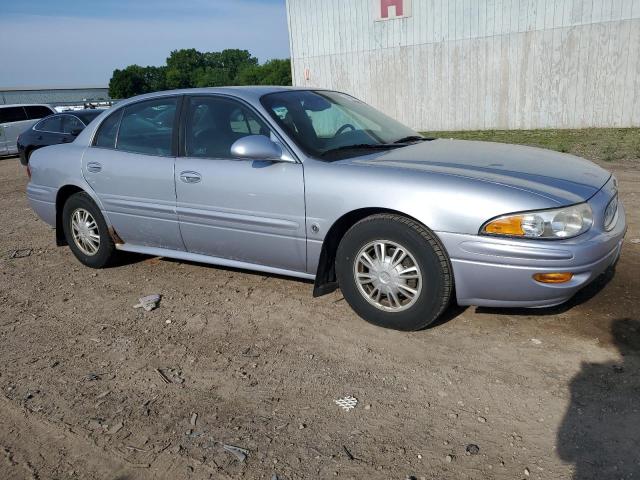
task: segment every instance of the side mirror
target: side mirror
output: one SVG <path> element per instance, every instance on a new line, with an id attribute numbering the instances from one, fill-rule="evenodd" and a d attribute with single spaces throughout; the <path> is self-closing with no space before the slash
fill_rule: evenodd
<path id="1" fill-rule="evenodd" d="M 268 137 L 261 135 L 250 135 L 237 140 L 231 147 L 231 155 L 239 159 L 256 160 L 280 161 L 283 154 L 281 147 L 272 141 Z"/>
<path id="2" fill-rule="evenodd" d="M 71 130 L 70 135 L 77 137 L 82 131 L 82 129 L 79 128 Z"/>

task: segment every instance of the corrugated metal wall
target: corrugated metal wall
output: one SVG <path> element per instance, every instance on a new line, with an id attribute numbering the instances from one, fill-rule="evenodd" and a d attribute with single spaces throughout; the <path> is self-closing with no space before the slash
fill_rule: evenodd
<path id="1" fill-rule="evenodd" d="M 0 89 L 0 104 L 9 104 L 40 103 L 55 105 L 77 104 L 81 104 L 85 101 L 107 101 L 111 100 L 108 93 L 108 88 L 62 88 L 60 89 L 8 89 L 4 90 Z"/>
<path id="2" fill-rule="evenodd" d="M 332 88 L 348 92 L 416 128 L 426 130 L 563 128 L 640 126 L 640 0 L 413 0 L 411 17 L 376 22 L 381 0 L 287 0 L 294 84 Z"/>

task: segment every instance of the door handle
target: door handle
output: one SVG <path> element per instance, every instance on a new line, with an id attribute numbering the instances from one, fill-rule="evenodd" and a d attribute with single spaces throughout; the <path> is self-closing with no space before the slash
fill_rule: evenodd
<path id="1" fill-rule="evenodd" d="M 185 183 L 191 184 L 200 182 L 202 178 L 200 174 L 198 172 L 188 171 L 184 171 L 180 173 L 180 180 Z"/>
<path id="2" fill-rule="evenodd" d="M 102 170 L 102 166 L 100 163 L 96 162 L 91 162 L 87 163 L 87 170 L 92 173 L 97 173 L 101 171 Z"/>

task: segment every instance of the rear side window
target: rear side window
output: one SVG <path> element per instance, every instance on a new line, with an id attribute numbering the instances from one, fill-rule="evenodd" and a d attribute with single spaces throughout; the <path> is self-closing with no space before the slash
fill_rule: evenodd
<path id="1" fill-rule="evenodd" d="M 58 133 L 62 132 L 62 116 L 52 116 L 39 122 L 35 125 L 34 130 L 44 132 Z"/>
<path id="2" fill-rule="evenodd" d="M 27 116 L 23 107 L 6 107 L 4 108 L 0 108 L 0 123 L 7 123 L 27 120 Z M 50 114 L 51 112 L 47 113 Z"/>
<path id="3" fill-rule="evenodd" d="M 122 110 L 118 110 L 106 118 L 102 123 L 99 128 L 94 141 L 94 146 L 114 149 L 115 147 L 118 129 L 122 115 Z"/>
<path id="4" fill-rule="evenodd" d="M 170 156 L 172 152 L 173 129 L 177 104 L 177 99 L 173 97 L 146 101 L 125 107 L 118 132 L 116 145 L 116 149 L 129 152 L 163 156 Z"/>
<path id="5" fill-rule="evenodd" d="M 29 119 L 38 119 L 43 118 L 52 114 L 53 112 L 48 108 L 44 106 L 25 106 L 26 113 Z"/>
<path id="6" fill-rule="evenodd" d="M 63 115 L 62 128 L 62 132 L 70 134 L 75 131 L 82 130 L 85 128 L 85 125 L 76 117 L 72 115 Z"/>

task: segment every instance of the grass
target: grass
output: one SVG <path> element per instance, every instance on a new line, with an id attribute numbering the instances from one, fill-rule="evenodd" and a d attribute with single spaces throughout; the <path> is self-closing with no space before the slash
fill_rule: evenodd
<path id="1" fill-rule="evenodd" d="M 426 136 L 435 137 L 485 141 L 529 145 L 577 155 L 591 160 L 608 162 L 617 161 L 640 161 L 640 128 L 599 128 L 597 129 L 558 130 L 499 130 L 477 131 L 423 132 Z"/>

